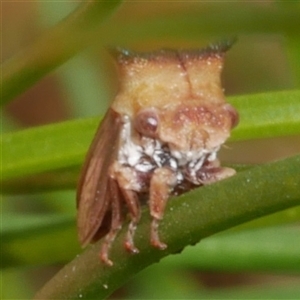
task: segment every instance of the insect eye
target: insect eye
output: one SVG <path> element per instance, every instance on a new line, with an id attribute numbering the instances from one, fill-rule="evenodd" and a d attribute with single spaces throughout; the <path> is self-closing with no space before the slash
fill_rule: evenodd
<path id="1" fill-rule="evenodd" d="M 134 120 L 134 126 L 137 131 L 144 136 L 152 138 L 155 138 L 156 136 L 158 124 L 158 114 L 156 110 L 157 109 L 152 108 L 150 109 L 146 109 L 140 110 Z"/>
<path id="2" fill-rule="evenodd" d="M 231 128 L 233 128 L 237 126 L 239 122 L 239 116 L 235 108 L 229 104 L 225 104 L 224 107 L 227 111 L 229 114 L 231 118 Z"/>

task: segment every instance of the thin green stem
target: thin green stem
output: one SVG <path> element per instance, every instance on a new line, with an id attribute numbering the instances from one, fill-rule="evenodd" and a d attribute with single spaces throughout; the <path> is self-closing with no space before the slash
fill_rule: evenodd
<path id="1" fill-rule="evenodd" d="M 5 103 L 24 91 L 52 70 L 62 64 L 94 41 L 94 37 L 97 32 L 97 28 L 112 12 L 119 4 L 122 0 L 110 1 L 94 1 L 85 1 L 67 18 L 48 31 L 35 42 L 27 48 L 23 50 L 17 55 L 8 60 L 2 66 L 1 95 L 1 104 Z"/>
<path id="2" fill-rule="evenodd" d="M 98 125 L 99 118 L 91 118 L 93 119 L 71 121 L 50 125 L 40 127 L 3 135 L 2 140 L 0 145 L 2 150 L 2 180 L 6 180 L 48 171 L 79 166 L 82 162 L 86 152 Z M 245 140 L 269 137 L 300 134 L 300 91 L 295 91 L 274 92 L 245 96 L 230 97 L 229 100 L 237 108 L 240 115 L 240 124 L 232 133 L 232 141 L 237 140 Z"/>
<path id="3" fill-rule="evenodd" d="M 154 250 L 149 244 L 149 233 L 150 219 L 148 215 L 144 213 L 135 237 L 136 243 L 141 252 L 137 255 L 129 255 L 124 252 L 123 243 L 127 228 L 123 229 L 113 245 L 111 252 L 111 257 L 115 263 L 113 267 L 103 266 L 98 257 L 101 241 L 90 247 L 66 266 L 37 293 L 35 299 L 92 299 L 96 297 L 102 299 L 109 295 L 131 277 L 141 270 L 170 254 L 179 252 L 188 245 L 193 245 L 203 238 L 253 219 L 300 204 L 300 191 L 299 187 L 300 177 L 300 155 L 283 160 L 251 169 L 247 171 L 241 172 L 229 179 L 207 186 L 198 189 L 176 198 L 170 199 L 164 219 L 161 223 L 160 232 L 162 239 L 169 245 L 165 251 Z"/>

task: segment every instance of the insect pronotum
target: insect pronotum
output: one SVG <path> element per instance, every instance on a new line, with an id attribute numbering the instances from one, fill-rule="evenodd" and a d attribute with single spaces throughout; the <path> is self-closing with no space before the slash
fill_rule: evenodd
<path id="1" fill-rule="evenodd" d="M 120 76 L 120 86 L 118 94 L 108 110 L 96 134 L 88 152 L 77 189 L 78 229 L 80 244 L 84 246 L 105 236 L 100 253 L 101 260 L 108 265 L 114 264 L 109 257 L 109 249 L 122 225 L 124 208 L 128 210 L 130 219 L 124 247 L 133 254 L 139 252 L 134 243 L 134 233 L 140 218 L 140 199 L 146 196 L 152 219 L 150 231 L 150 241 L 153 246 L 163 250 L 168 246 L 159 239 L 158 225 L 163 216 L 167 201 L 170 196 L 185 192 L 197 186 L 206 185 L 234 175 L 234 169 L 221 167 L 217 157 L 217 152 L 229 136 L 231 129 L 238 124 L 238 114 L 234 108 L 225 101 L 220 79 L 225 53 L 231 46 L 231 42 L 222 42 L 199 50 L 160 50 L 149 53 L 137 53 L 121 49 L 114 50 Z"/>

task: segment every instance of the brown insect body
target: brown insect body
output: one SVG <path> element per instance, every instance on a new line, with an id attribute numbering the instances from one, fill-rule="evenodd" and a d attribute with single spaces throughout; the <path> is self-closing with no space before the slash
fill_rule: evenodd
<path id="1" fill-rule="evenodd" d="M 238 123 L 238 115 L 234 108 L 226 103 L 221 85 L 220 78 L 225 52 L 231 45 L 224 43 L 201 50 L 178 51 L 166 50 L 143 54 L 132 53 L 126 50 L 115 51 L 121 79 L 119 92 L 107 113 L 91 145 L 81 177 L 77 194 L 79 239 L 83 247 L 105 235 L 100 257 L 105 264 L 113 265 L 108 256 L 110 246 L 122 225 L 124 204 L 126 203 L 131 219 L 125 242 L 126 249 L 134 253 L 138 252 L 133 240 L 134 233 L 140 217 L 140 195 L 147 193 L 152 222 L 150 236 L 151 244 L 160 249 L 165 249 L 166 245 L 160 241 L 158 233 L 158 223 L 162 219 L 169 195 L 184 192 L 193 187 L 212 183 L 236 174 L 233 169 L 220 167 L 216 153 L 229 136 L 231 129 Z"/>

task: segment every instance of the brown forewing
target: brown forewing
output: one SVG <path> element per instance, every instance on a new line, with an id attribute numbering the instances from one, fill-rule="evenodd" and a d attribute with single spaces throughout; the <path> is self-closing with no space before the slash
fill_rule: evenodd
<path id="1" fill-rule="evenodd" d="M 99 127 L 87 154 L 84 166 L 83 167 L 77 190 L 77 222 L 79 239 L 82 246 L 85 246 L 89 243 L 94 240 L 96 234 L 100 232 L 105 233 L 109 229 L 110 209 L 111 200 L 113 196 L 108 186 L 109 167 L 116 158 L 118 150 L 118 144 L 121 127 L 121 119 L 120 115 L 111 109 L 109 109 Z"/>

